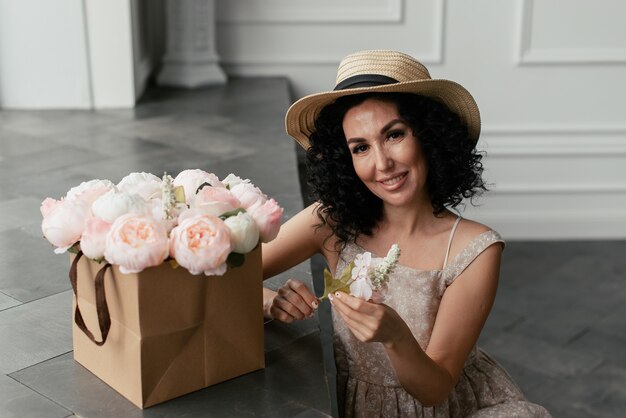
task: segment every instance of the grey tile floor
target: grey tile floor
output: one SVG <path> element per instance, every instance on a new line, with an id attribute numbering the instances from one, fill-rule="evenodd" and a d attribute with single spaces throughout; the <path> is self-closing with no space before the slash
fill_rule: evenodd
<path id="1" fill-rule="evenodd" d="M 283 115 L 289 103 L 287 82 L 279 79 L 238 79 L 225 87 L 186 91 L 152 88 L 133 111 L 0 111 L 0 315 L 0 417 L 135 416 L 226 416 L 254 414 L 260 416 L 327 416 L 332 410 L 327 384 L 332 388 L 332 369 L 325 378 L 319 346 L 330 352 L 327 305 L 319 313 L 320 333 L 317 318 L 289 327 L 271 324 L 266 327 L 266 349 L 267 369 L 142 411 L 129 404 L 71 360 L 70 295 L 66 259 L 53 254 L 51 247 L 41 238 L 39 204 L 44 197 L 61 197 L 70 187 L 95 177 L 117 180 L 132 171 L 177 173 L 185 168 L 203 168 L 223 176 L 231 172 L 250 177 L 285 207 L 287 219 L 303 206 L 298 180 L 296 148 L 283 132 Z M 504 254 L 500 288 L 494 308 L 479 343 L 503 364 L 531 400 L 543 404 L 557 417 L 622 417 L 626 409 L 626 241 L 564 242 L 509 242 Z M 320 261 L 297 267 L 291 274 L 319 279 Z M 275 287 L 288 276 L 280 275 L 268 284 Z"/>

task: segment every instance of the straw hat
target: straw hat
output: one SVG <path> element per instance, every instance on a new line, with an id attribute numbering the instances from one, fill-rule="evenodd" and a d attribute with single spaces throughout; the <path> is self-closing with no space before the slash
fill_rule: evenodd
<path id="1" fill-rule="evenodd" d="M 471 94 L 459 84 L 452 81 L 441 79 L 432 79 L 426 67 L 412 57 L 403 53 L 389 50 L 370 50 L 353 53 L 345 57 L 339 65 L 335 87 L 333 91 L 313 94 L 300 99 L 291 106 L 287 112 L 285 121 L 287 133 L 293 137 L 305 149 L 309 148 L 309 136 L 314 130 L 314 122 L 321 109 L 342 96 L 371 92 L 398 92 L 418 94 L 435 99 L 447 105 L 450 110 L 459 115 L 462 121 L 467 125 L 470 138 L 476 142 L 480 133 L 480 116 L 478 108 Z"/>

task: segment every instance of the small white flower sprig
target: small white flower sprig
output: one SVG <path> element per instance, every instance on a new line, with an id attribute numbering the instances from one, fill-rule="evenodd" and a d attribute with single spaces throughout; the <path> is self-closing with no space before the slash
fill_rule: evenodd
<path id="1" fill-rule="evenodd" d="M 385 286 L 389 279 L 388 275 L 393 271 L 397 264 L 400 256 L 400 249 L 397 244 L 393 244 L 390 249 L 386 256 L 378 266 L 376 266 L 373 276 L 371 279 L 372 284 L 375 289 Z"/>
<path id="2" fill-rule="evenodd" d="M 327 269 L 324 270 L 324 294 L 318 299 L 322 300 L 328 297 L 328 295 L 338 291 L 342 291 L 365 300 L 372 300 L 377 303 L 384 302 L 388 287 L 389 275 L 397 265 L 400 255 L 400 249 L 397 244 L 393 244 L 388 253 L 383 259 L 372 257 L 370 252 L 365 252 L 357 255 L 354 260 L 347 265 L 338 277 L 333 277 L 331 272 Z"/>
<path id="3" fill-rule="evenodd" d="M 165 172 L 162 178 L 161 188 L 162 196 L 162 206 L 165 220 L 171 220 L 175 218 L 173 211 L 176 208 L 177 204 L 185 203 L 185 196 L 183 186 L 174 186 L 174 179 Z"/>

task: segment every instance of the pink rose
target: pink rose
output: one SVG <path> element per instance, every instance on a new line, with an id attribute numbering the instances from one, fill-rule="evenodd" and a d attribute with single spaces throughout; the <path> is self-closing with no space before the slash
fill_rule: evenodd
<path id="1" fill-rule="evenodd" d="M 148 267 L 159 265 L 169 256 L 167 232 L 165 226 L 161 223 L 148 216 L 136 215 L 131 213 L 117 217 L 106 237 L 104 256 L 109 263 L 119 265 L 121 273 L 137 273 Z"/>
<path id="2" fill-rule="evenodd" d="M 260 231 L 260 235 L 262 242 L 266 243 L 274 239 L 277 235 L 280 229 L 281 217 L 284 210 L 277 203 L 274 199 L 270 199 L 263 204 L 252 209 L 249 213 L 254 219 Z"/>
<path id="3" fill-rule="evenodd" d="M 231 188 L 230 192 L 241 202 L 241 207 L 249 211 L 263 204 L 267 201 L 267 197 L 261 190 L 250 183 L 239 183 Z"/>
<path id="4" fill-rule="evenodd" d="M 55 252 L 60 254 L 64 252 L 78 241 L 80 241 L 84 226 L 85 221 L 90 214 L 89 205 L 84 201 L 80 199 L 66 200 L 68 199 L 56 200 L 48 198 L 43 201 L 40 209 L 43 217 L 41 228 L 44 235 L 49 242 L 56 246 Z"/>
<path id="5" fill-rule="evenodd" d="M 232 250 L 231 245 L 230 231 L 223 221 L 213 215 L 200 215 L 187 217 L 179 221 L 179 225 L 172 230 L 170 237 L 170 253 L 180 265 L 188 269 L 193 274 L 222 275 L 227 271 L 226 259 Z"/>
<path id="6" fill-rule="evenodd" d="M 182 186 L 184 190 L 186 202 L 190 205 L 195 198 L 197 189 L 204 183 L 208 183 L 212 186 L 217 187 L 225 187 L 216 175 L 199 169 L 191 169 L 180 172 L 173 181 L 174 186 Z"/>
<path id="7" fill-rule="evenodd" d="M 111 224 L 97 217 L 91 216 L 85 221 L 85 225 L 80 244 L 82 252 L 88 257 L 96 260 L 104 257 L 105 243 L 107 234 L 111 227 Z"/>
<path id="8" fill-rule="evenodd" d="M 200 207 L 206 203 L 221 202 L 227 203 L 233 208 L 229 210 L 232 210 L 241 206 L 241 204 L 237 198 L 227 189 L 223 187 L 215 187 L 205 186 L 197 193 L 193 203 L 193 207 Z"/>

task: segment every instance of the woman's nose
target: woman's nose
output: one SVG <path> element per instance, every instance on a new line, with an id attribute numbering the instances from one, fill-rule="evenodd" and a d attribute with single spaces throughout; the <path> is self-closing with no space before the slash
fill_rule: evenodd
<path id="1" fill-rule="evenodd" d="M 387 150 L 382 147 L 376 149 L 376 169 L 379 171 L 386 171 L 393 167 L 393 160 L 389 154 L 388 154 Z"/>

